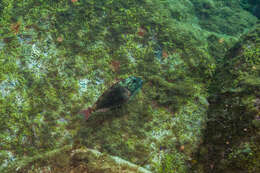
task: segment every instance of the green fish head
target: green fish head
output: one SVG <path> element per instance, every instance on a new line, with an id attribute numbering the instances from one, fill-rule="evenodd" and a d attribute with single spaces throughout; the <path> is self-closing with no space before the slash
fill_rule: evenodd
<path id="1" fill-rule="evenodd" d="M 139 90 L 142 86 L 143 84 L 143 80 L 139 77 L 132 76 L 130 77 L 125 79 L 121 81 L 120 82 L 119 84 L 124 87 L 128 89 L 131 93 L 131 97 L 135 95 Z"/>

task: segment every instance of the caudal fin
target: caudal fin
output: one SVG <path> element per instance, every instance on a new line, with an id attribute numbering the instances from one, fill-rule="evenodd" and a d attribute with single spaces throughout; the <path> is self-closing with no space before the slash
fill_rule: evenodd
<path id="1" fill-rule="evenodd" d="M 87 108 L 89 109 L 82 110 L 80 113 L 84 115 L 86 120 L 88 120 L 88 119 L 90 116 L 93 110 L 92 108 Z"/>

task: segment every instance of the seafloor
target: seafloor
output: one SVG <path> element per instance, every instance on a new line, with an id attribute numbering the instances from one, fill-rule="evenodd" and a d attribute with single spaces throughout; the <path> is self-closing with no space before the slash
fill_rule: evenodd
<path id="1" fill-rule="evenodd" d="M 0 173 L 6 173 L 123 173 L 190 173 L 260 173 L 260 4 L 259 0 L 100 0 L 0 0 Z M 87 121 L 79 112 L 94 105 L 113 84 L 131 76 L 138 76 L 144 81 L 141 90 L 127 102 L 112 110 L 94 112 Z"/>

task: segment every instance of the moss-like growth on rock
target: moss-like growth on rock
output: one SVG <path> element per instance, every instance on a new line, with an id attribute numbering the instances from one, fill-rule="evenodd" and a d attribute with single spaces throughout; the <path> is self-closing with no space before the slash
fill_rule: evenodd
<path id="1" fill-rule="evenodd" d="M 241 34 L 257 21 L 255 17 L 244 11 L 235 3 L 225 1 L 159 0 L 86 0 L 37 1 L 31 0 L 24 1 L 2 0 L 0 6 L 0 142 L 0 156 L 1 170 L 24 157 L 33 158 L 24 168 L 24 172 L 32 168 L 37 170 L 38 162 L 37 158 L 43 154 L 58 150 L 67 144 L 77 148 L 84 146 L 117 156 L 155 172 L 173 168 L 178 171 L 189 170 L 193 162 L 192 156 L 201 143 L 202 131 L 205 127 L 208 105 L 208 86 L 213 86 L 214 76 L 216 67 L 228 59 L 223 58 L 224 52 L 236 42 L 237 36 Z M 138 76 L 145 80 L 144 87 L 130 103 L 110 112 L 95 114 L 86 122 L 78 115 L 79 111 L 94 104 L 99 96 L 117 80 L 131 76 Z M 235 90 L 227 86 L 226 89 L 235 92 L 254 92 L 259 81 L 254 79 L 256 73 L 249 73 L 237 74 L 234 70 L 234 74 L 239 76 Z M 249 57 L 258 55 L 256 46 L 250 44 L 244 56 L 250 63 L 255 64 Z M 247 106 L 251 104 L 253 97 L 243 97 L 241 102 Z M 250 65 L 258 74 L 259 66 Z M 247 71 L 247 66 L 237 62 L 239 66 Z M 176 162 L 170 162 L 177 159 L 174 154 L 180 156 Z M 81 162 L 89 160 L 84 157 Z M 235 99 L 227 101 L 240 101 Z M 94 161 L 89 166 L 95 165 Z M 234 49 L 234 53 L 240 53 Z M 219 83 L 220 77 L 216 77 Z M 225 74 L 230 74 L 225 70 Z"/>
<path id="2" fill-rule="evenodd" d="M 243 36 L 239 42 L 228 52 L 223 62 L 224 62 L 215 73 L 216 81 L 212 83 L 211 92 L 210 105 L 208 115 L 209 119 L 205 133 L 205 137 L 204 145 L 207 147 L 208 153 L 200 155 L 202 160 L 208 164 L 204 168 L 205 172 L 212 170 L 219 172 L 236 172 L 242 170 L 246 172 L 260 172 L 259 149 L 259 129 L 255 126 L 259 119 L 259 98 L 260 84 L 259 80 L 260 72 L 260 25 L 257 25 L 253 30 Z"/>

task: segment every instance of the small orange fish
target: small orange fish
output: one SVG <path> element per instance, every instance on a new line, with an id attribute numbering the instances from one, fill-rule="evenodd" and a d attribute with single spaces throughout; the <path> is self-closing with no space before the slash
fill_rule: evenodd
<path id="1" fill-rule="evenodd" d="M 168 53 L 165 51 L 162 52 L 162 57 L 164 58 L 168 58 L 169 54 L 168 56 Z"/>
<path id="2" fill-rule="evenodd" d="M 20 22 L 18 22 L 16 23 L 11 25 L 11 30 L 15 33 L 13 34 L 17 34 L 19 31 L 20 26 Z"/>
<path id="3" fill-rule="evenodd" d="M 185 148 L 184 145 L 181 145 L 180 150 L 183 151 L 184 151 Z"/>
<path id="4" fill-rule="evenodd" d="M 120 62 L 115 60 L 114 59 L 111 63 L 112 70 L 115 72 L 117 72 L 119 70 L 120 66 Z"/>
<path id="5" fill-rule="evenodd" d="M 63 38 L 62 37 L 58 37 L 57 40 L 58 42 L 62 42 L 63 40 Z"/>
<path id="6" fill-rule="evenodd" d="M 139 28 L 138 29 L 138 33 L 137 34 L 142 37 L 145 35 L 146 31 L 146 30 L 141 27 Z"/>

